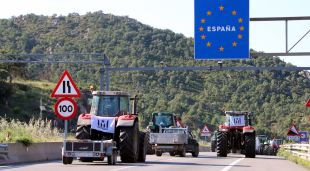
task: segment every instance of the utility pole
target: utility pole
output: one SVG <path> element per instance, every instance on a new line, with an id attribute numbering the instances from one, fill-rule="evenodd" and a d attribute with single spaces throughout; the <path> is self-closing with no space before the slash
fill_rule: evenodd
<path id="1" fill-rule="evenodd" d="M 40 119 L 42 119 L 42 97 L 40 97 Z"/>
<path id="2" fill-rule="evenodd" d="M 104 54 L 104 62 L 106 73 L 106 91 L 109 91 L 110 90 L 109 86 L 110 88 L 110 66 L 111 66 L 109 58 Z"/>
<path id="3" fill-rule="evenodd" d="M 103 54 L 104 58 L 103 63 L 104 67 L 101 67 L 99 71 L 100 75 L 100 91 L 104 91 L 104 76 L 106 72 L 106 91 L 109 91 L 110 81 L 110 63 L 109 58 L 105 55 L 107 54 Z"/>
<path id="4" fill-rule="evenodd" d="M 104 85 L 103 80 L 104 82 L 104 70 L 105 70 L 102 66 L 102 69 L 101 67 L 99 71 L 100 75 L 100 91 L 103 91 L 104 87 L 103 89 L 104 86 L 103 83 Z"/>
<path id="5" fill-rule="evenodd" d="M 40 109 L 40 115 L 39 116 L 41 120 L 43 116 L 43 111 L 47 110 L 46 109 L 44 105 L 43 107 L 42 97 L 40 97 L 40 107 L 39 105 Z"/>

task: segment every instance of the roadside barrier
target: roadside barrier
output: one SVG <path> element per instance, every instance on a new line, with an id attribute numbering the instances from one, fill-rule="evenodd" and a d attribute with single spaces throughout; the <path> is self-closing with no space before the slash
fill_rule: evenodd
<path id="1" fill-rule="evenodd" d="M 47 142 L 43 143 L 34 143 L 27 147 L 22 144 L 18 143 L 14 143 L 2 144 L 0 146 L 0 164 L 22 163 L 29 162 L 47 161 L 52 160 L 60 160 L 61 158 L 61 148 L 63 144 L 62 142 Z"/>
<path id="2" fill-rule="evenodd" d="M 288 153 L 289 152 L 294 155 L 310 161 L 310 144 L 288 144 L 280 146 L 285 149 Z"/>
<path id="3" fill-rule="evenodd" d="M 61 160 L 61 149 L 64 143 L 60 142 L 45 142 L 43 143 L 34 143 L 27 147 L 22 144 L 18 143 L 16 143 L 0 144 L 0 165 L 10 164 L 17 163 L 38 162 L 43 161 L 57 160 Z M 200 152 L 203 152 L 210 151 L 210 147 L 200 146 Z"/>

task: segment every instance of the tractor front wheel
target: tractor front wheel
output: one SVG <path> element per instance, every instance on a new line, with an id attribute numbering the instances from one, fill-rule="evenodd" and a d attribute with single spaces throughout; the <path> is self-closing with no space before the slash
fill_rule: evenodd
<path id="1" fill-rule="evenodd" d="M 147 154 L 152 154 L 150 155 L 155 154 L 155 150 L 152 148 L 152 144 L 149 143 L 150 137 L 150 132 L 146 132 L 145 134 L 147 142 L 146 145 L 147 143 Z"/>
<path id="2" fill-rule="evenodd" d="M 90 132 L 90 125 L 78 125 L 76 131 L 76 138 L 79 139 L 83 140 L 86 139 L 91 139 Z"/>
<path id="3" fill-rule="evenodd" d="M 215 152 L 216 148 L 216 142 L 217 144 L 216 140 L 212 140 L 211 143 L 211 151 L 214 152 Z"/>

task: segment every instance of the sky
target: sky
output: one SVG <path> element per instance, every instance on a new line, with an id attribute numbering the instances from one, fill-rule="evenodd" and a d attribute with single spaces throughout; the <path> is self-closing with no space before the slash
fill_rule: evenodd
<path id="1" fill-rule="evenodd" d="M 194 37 L 194 0 L 86 0 L 3 0 L 0 7 L 0 19 L 32 13 L 39 15 L 66 15 L 70 13 L 76 12 L 82 15 L 88 12 L 93 12 L 101 10 L 102 12 L 116 15 L 125 16 L 136 19 L 141 22 L 156 28 L 172 30 L 177 33 L 181 33 L 188 37 Z M 284 22 L 250 22 L 250 48 L 260 51 L 269 52 L 285 52 L 285 28 Z M 310 16 L 310 0 L 250 0 L 250 17 L 257 17 Z M 291 21 L 288 28 L 289 34 L 289 48 L 293 46 L 310 28 L 310 21 Z M 310 56 L 295 56 L 290 57 L 282 57 L 283 60 L 298 66 L 310 67 Z M 310 33 L 291 51 L 293 52 L 310 52 Z"/>

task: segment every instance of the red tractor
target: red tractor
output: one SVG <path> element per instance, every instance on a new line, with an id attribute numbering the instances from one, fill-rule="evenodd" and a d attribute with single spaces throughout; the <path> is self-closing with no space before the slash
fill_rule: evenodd
<path id="1" fill-rule="evenodd" d="M 137 97 L 131 98 L 129 94 L 125 92 L 119 91 L 94 91 L 92 100 L 91 109 L 90 113 L 86 114 L 81 114 L 78 119 L 76 133 L 76 138 L 80 140 L 102 141 L 107 140 L 111 140 L 116 143 L 116 150 L 119 150 L 120 157 L 122 162 L 130 163 L 139 162 L 145 162 L 147 142 L 146 137 L 144 132 L 139 131 L 139 126 L 137 108 Z M 95 158 L 82 157 L 79 161 L 86 162 L 90 162 L 98 159 Z"/>
<path id="2" fill-rule="evenodd" d="M 226 119 L 225 124 L 219 126 L 216 139 L 217 143 L 217 156 L 222 157 L 227 157 L 227 153 L 232 152 L 232 153 L 236 153 L 238 151 L 246 155 L 244 157 L 255 158 L 255 130 L 253 126 L 252 125 L 252 113 L 248 112 L 236 111 L 225 111 L 226 117 Z"/>

